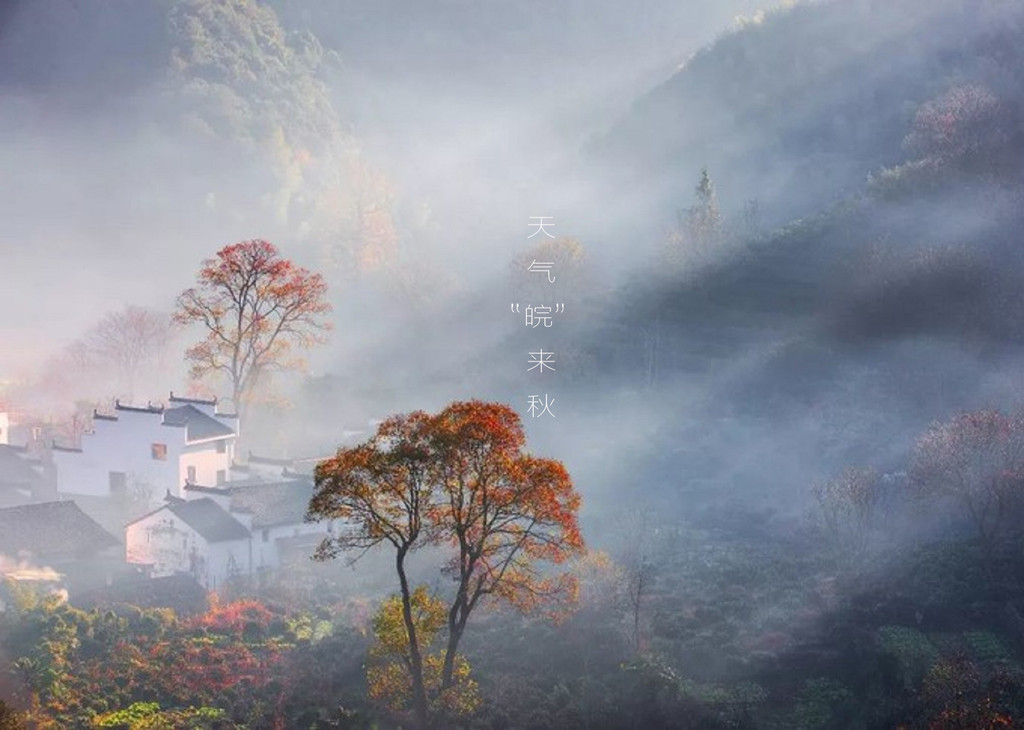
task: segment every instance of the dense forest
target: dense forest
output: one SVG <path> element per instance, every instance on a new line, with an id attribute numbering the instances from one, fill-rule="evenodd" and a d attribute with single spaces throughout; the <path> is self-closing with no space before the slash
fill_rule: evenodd
<path id="1" fill-rule="evenodd" d="M 686 2 L 626 21 L 618 4 L 474 3 L 354 3 L 184 0 L 155 4 L 44 2 L 0 8 L 0 86 L 13 175 L 0 175 L 11 239 L 27 244 L 0 276 L 19 300 L 34 250 L 86 264 L 53 267 L 50 286 L 83 292 L 77 308 L 56 302 L 25 309 L 25 327 L 90 343 L 89 309 L 127 300 L 162 305 L 202 255 L 230 241 L 264 236 L 325 277 L 334 333 L 306 373 L 267 376 L 243 433 L 253 451 L 318 458 L 309 520 L 343 515 L 369 526 L 272 576 L 197 593 L 170 580 L 68 595 L 9 578 L 0 583 L 0 728 L 652 728 L 760 730 L 995 730 L 1024 724 L 1024 401 L 1020 315 L 1024 315 L 1024 6 L 1012 0 L 822 0 L 762 9 L 738 1 L 701 16 L 701 35 L 683 36 Z M 0 376 L 27 360 L 31 377 L 0 381 L 4 399 L 88 413 L 128 386 L 139 403 L 159 392 L 186 350 L 179 330 L 161 330 L 162 360 L 145 360 L 126 387 L 122 370 L 12 329 Z M 518 487 L 502 519 L 550 523 L 527 560 L 488 536 L 493 523 L 439 517 L 438 504 L 454 504 L 452 464 L 475 464 L 468 442 L 504 455 L 489 465 Z M 473 136 L 492 87 L 497 130 L 549 63 L 562 69 L 536 88 L 551 102 L 577 80 L 562 67 L 600 58 L 591 96 L 563 105 L 541 135 L 520 119 L 513 142 Z M 557 419 L 530 418 L 523 398 L 535 391 L 525 354 L 541 346 L 557 353 L 557 369 L 546 382 Z M 516 303 L 565 303 L 552 328 L 523 328 Z M 535 212 L 554 213 L 559 235 L 509 243 Z M 558 45 L 557 23 L 575 28 L 551 54 L 522 52 L 533 22 L 545 46 Z M 348 430 L 373 418 L 364 446 L 339 449 Z M 392 492 L 424 463 L 426 491 Z M 551 285 L 523 271 L 537 260 L 556 263 Z M 643 65 L 625 66 L 632 48 L 647 48 Z M 518 417 L 470 398 L 516 405 Z M 544 482 L 543 499 L 522 486 Z"/>

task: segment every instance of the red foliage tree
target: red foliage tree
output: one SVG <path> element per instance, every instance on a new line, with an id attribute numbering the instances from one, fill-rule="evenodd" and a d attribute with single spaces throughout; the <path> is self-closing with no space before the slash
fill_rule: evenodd
<path id="1" fill-rule="evenodd" d="M 457 650 L 471 614 L 484 598 L 498 599 L 528 610 L 567 595 L 575 598 L 575 584 L 569 574 L 547 575 L 541 565 L 562 563 L 584 549 L 577 519 L 580 500 L 562 463 L 524 453 L 525 436 L 517 413 L 505 405 L 475 401 L 453 403 L 435 416 L 420 412 L 385 420 L 374 437 L 360 446 L 339 450 L 335 457 L 319 463 L 315 472 L 316 490 L 310 504 L 308 519 L 338 519 L 345 527 L 322 544 L 316 556 L 324 560 L 351 549 L 366 550 L 384 542 L 394 547 L 408 650 L 406 668 L 412 679 L 413 711 L 421 728 L 428 724 L 429 706 L 424 678 L 424 666 L 414 613 L 413 593 L 405 574 L 405 558 L 410 551 L 424 544 L 449 545 L 453 551 L 445 570 L 455 578 L 456 588 L 445 613 L 447 629 L 439 693 L 451 690 L 456 682 Z"/>
<path id="2" fill-rule="evenodd" d="M 1009 523 L 1009 518 L 1021 504 L 1024 491 L 1024 419 L 1018 415 L 1010 416 L 994 410 L 982 410 L 958 415 L 946 423 L 936 423 L 918 439 L 911 461 L 910 477 L 920 495 L 951 497 L 963 506 L 975 527 L 987 553 L 991 552 Z"/>
<path id="3" fill-rule="evenodd" d="M 223 247 L 212 259 L 205 260 L 198 274 L 198 286 L 184 291 L 178 297 L 175 319 L 181 324 L 198 323 L 206 330 L 206 337 L 187 350 L 186 357 L 192 364 L 192 375 L 196 378 L 219 372 L 227 377 L 231 385 L 233 406 L 241 411 L 268 370 L 301 367 L 302 361 L 291 356 L 294 347 L 307 348 L 323 341 L 324 334 L 331 326 L 323 317 L 332 310 L 325 298 L 327 285 L 322 277 L 281 258 L 275 246 L 265 240 L 251 240 Z"/>
<path id="4" fill-rule="evenodd" d="M 925 158 L 933 158 L 945 161 L 955 161 L 975 156 L 996 149 L 1008 140 L 1004 118 L 1004 110 L 997 98 L 986 88 L 975 85 L 965 85 L 953 88 L 937 98 L 923 104 L 917 112 L 911 131 L 904 142 L 906 149 Z"/>

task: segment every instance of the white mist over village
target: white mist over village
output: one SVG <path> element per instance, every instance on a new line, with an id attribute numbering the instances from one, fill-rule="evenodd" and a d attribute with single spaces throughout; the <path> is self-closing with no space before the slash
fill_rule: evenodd
<path id="1" fill-rule="evenodd" d="M 215 589 L 238 575 L 253 578 L 286 564 L 289 558 L 306 557 L 323 537 L 324 526 L 304 523 L 305 506 L 312 495 L 312 459 L 294 460 L 249 454 L 244 462 L 234 460 L 239 426 L 238 414 L 217 412 L 217 401 L 179 397 L 171 393 L 166 405 L 129 406 L 117 402 L 110 413 L 94 412 L 92 429 L 82 433 L 76 445 L 47 441 L 47 425 L 13 422 L 5 412 L 0 481 L 5 489 L 0 521 L 12 526 L 4 531 L 3 546 L 9 559 L 22 553 L 47 564 L 51 581 L 91 575 L 95 582 L 80 589 L 110 586 L 115 579 L 191 575 L 202 588 Z M 24 566 L 12 560 L 10 570 L 16 579 L 24 575 Z M 12 436 L 25 442 L 11 444 Z"/>

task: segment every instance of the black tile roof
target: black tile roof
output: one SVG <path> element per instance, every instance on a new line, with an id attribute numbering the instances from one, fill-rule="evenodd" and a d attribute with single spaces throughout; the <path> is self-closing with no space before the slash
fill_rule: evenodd
<path id="1" fill-rule="evenodd" d="M 122 404 L 119 400 L 115 400 L 115 411 L 120 411 L 153 414 L 161 414 L 164 410 L 163 405 L 154 405 L 150 403 L 145 406 L 134 406 L 127 404 Z"/>
<path id="2" fill-rule="evenodd" d="M 289 466 L 293 463 L 293 459 L 288 458 L 265 457 L 256 455 L 250 450 L 248 457 L 250 463 L 262 464 L 274 466 Z"/>
<path id="3" fill-rule="evenodd" d="M 309 561 L 322 541 L 329 536 L 327 532 L 321 533 L 307 533 L 295 536 L 280 537 L 275 540 L 282 563 L 301 561 Z"/>
<path id="4" fill-rule="evenodd" d="M 192 398 L 180 396 L 176 396 L 172 390 L 169 395 L 169 401 L 176 403 L 194 404 L 201 405 L 216 406 L 218 402 L 217 398 L 210 399 Z"/>
<path id="5" fill-rule="evenodd" d="M 186 491 L 188 491 L 205 494 L 213 494 L 223 496 L 227 496 L 231 494 L 230 490 L 225 487 L 213 487 L 194 484 L 187 484 L 182 488 Z"/>
<path id="6" fill-rule="evenodd" d="M 164 412 L 163 425 L 185 427 L 187 430 L 186 437 L 188 441 L 195 441 L 230 436 L 235 434 L 234 430 L 203 412 L 191 404 L 168 409 Z"/>
<path id="7" fill-rule="evenodd" d="M 26 451 L 21 448 L 0 443 L 0 484 L 12 485 L 25 485 L 33 483 L 39 479 L 40 475 L 32 466 L 26 455 Z"/>
<path id="8" fill-rule="evenodd" d="M 60 557 L 84 557 L 92 553 L 120 544 L 118 540 L 82 511 L 74 501 L 62 501 L 32 504 L 0 509 L 0 553 L 12 556 L 27 550 L 36 560 Z"/>
<path id="9" fill-rule="evenodd" d="M 229 485 L 232 497 L 231 510 L 252 514 L 253 529 L 293 524 L 302 524 L 313 492 L 313 483 L 302 478 L 284 481 L 263 483 L 251 483 L 247 485 Z"/>
<path id="10" fill-rule="evenodd" d="M 246 539 L 250 537 L 249 531 L 211 498 L 206 498 L 184 501 L 174 500 L 165 507 L 181 519 L 209 542 L 218 542 L 241 539 Z"/>

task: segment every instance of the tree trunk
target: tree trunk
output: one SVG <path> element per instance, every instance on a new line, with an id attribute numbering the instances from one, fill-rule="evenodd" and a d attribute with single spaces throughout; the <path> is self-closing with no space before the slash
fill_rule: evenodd
<path id="1" fill-rule="evenodd" d="M 428 707 L 424 682 L 422 659 L 411 608 L 411 595 L 404 567 L 405 550 L 399 550 L 396 556 L 396 569 L 400 578 L 403 616 L 408 638 L 410 654 L 410 669 L 412 682 L 413 700 L 413 708 L 417 726 L 421 730 L 426 730 L 429 726 Z"/>
<path id="2" fill-rule="evenodd" d="M 442 674 L 441 690 L 446 691 L 453 686 L 454 663 L 457 653 L 457 648 L 465 629 L 468 613 L 463 613 L 460 617 L 457 613 L 450 617 L 449 624 L 449 634 L 444 659 Z"/>

